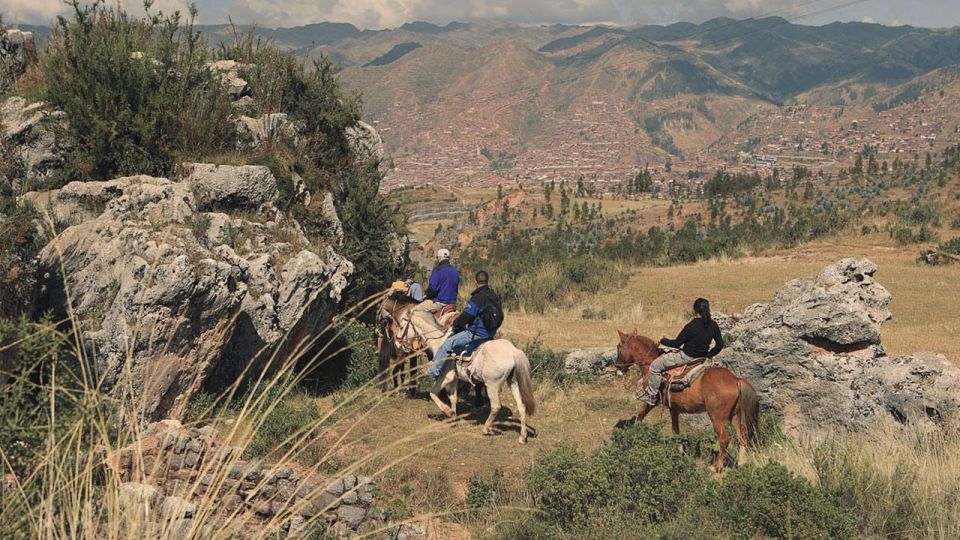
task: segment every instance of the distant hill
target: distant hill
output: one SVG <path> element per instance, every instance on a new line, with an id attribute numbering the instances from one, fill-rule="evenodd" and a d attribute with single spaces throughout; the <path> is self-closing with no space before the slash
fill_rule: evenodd
<path id="1" fill-rule="evenodd" d="M 411 22 L 394 29 L 361 30 L 350 24 L 326 22 L 297 27 L 274 29 L 219 25 L 201 27 L 214 44 L 232 39 L 234 32 L 255 32 L 307 59 L 325 55 L 338 64 L 346 84 L 363 95 L 367 120 L 378 126 L 393 157 L 397 183 L 446 180 L 448 170 L 456 170 L 459 180 L 485 178 L 488 183 L 524 171 L 534 177 L 574 170 L 600 177 L 622 175 L 636 167 L 698 157 L 712 148 L 740 149 L 750 147 L 749 141 L 768 138 L 750 118 L 765 117 L 780 107 L 799 104 L 859 106 L 864 111 L 891 109 L 942 89 L 941 78 L 927 76 L 960 63 L 960 29 L 931 29 L 850 22 L 815 26 L 799 25 L 778 17 L 741 20 L 719 18 L 704 22 L 622 27 L 599 25 L 556 25 L 522 26 L 501 22 L 452 23 L 442 26 L 425 22 Z M 818 124 L 817 130 L 830 131 L 845 121 L 841 110 L 834 119 Z M 49 32 L 41 27 L 29 27 L 42 36 Z"/>

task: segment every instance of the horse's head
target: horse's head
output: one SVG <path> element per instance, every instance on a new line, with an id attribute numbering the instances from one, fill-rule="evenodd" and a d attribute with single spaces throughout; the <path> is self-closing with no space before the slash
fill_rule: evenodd
<path id="1" fill-rule="evenodd" d="M 615 365 L 619 370 L 625 372 L 633 365 L 637 365 L 646 368 L 661 354 L 656 342 L 644 336 L 638 335 L 636 327 L 631 333 L 625 333 L 618 330 L 619 342 L 617 348 L 617 359 Z"/>

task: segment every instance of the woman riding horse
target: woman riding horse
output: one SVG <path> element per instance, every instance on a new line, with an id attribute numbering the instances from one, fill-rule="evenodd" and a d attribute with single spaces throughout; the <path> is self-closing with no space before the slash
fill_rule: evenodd
<path id="1" fill-rule="evenodd" d="M 665 337 L 660 338 L 660 344 L 678 350 L 659 357 L 650 367 L 646 392 L 638 396 L 640 400 L 655 408 L 657 404 L 664 373 L 668 370 L 700 361 L 706 358 L 713 358 L 722 350 L 724 345 L 720 329 L 716 322 L 712 320 L 708 300 L 699 298 L 694 302 L 693 309 L 697 317 L 691 320 L 682 330 L 676 339 L 672 340 Z M 715 343 L 711 349 L 711 342 Z"/>
<path id="2" fill-rule="evenodd" d="M 732 422 L 739 447 L 738 464 L 745 463 L 748 447 L 757 441 L 759 404 L 755 389 L 748 381 L 721 367 L 707 367 L 682 391 L 672 392 L 669 387 L 662 390 L 663 395 L 669 395 L 667 402 L 674 434 L 679 434 L 679 414 L 707 413 L 718 437 L 719 451 L 711 469 L 718 472 L 724 467 L 730 438 L 725 429 L 727 420 Z M 688 323 L 676 340 L 661 339 L 661 345 L 681 348 L 682 352 L 662 354 L 657 342 L 636 333 L 626 334 L 619 332 L 620 342 L 617 349 L 617 366 L 623 371 L 634 365 L 639 367 L 647 383 L 640 410 L 634 417 L 618 422 L 618 427 L 641 422 L 657 404 L 663 373 L 672 367 L 684 365 L 700 357 L 712 357 L 723 347 L 719 329 L 711 317 L 707 300 L 698 299 L 693 309 L 700 316 Z"/>

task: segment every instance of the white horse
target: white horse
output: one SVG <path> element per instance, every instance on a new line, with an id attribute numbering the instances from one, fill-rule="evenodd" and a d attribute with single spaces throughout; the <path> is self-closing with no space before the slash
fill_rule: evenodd
<path id="1" fill-rule="evenodd" d="M 483 435 L 494 434 L 492 426 L 501 407 L 500 392 L 504 384 L 509 384 L 516 403 L 520 419 L 520 430 L 519 443 L 526 444 L 528 436 L 526 417 L 534 414 L 536 405 L 533 393 L 530 364 L 526 355 L 506 339 L 497 339 L 482 344 L 473 354 L 469 362 L 448 361 L 430 392 L 430 397 L 444 414 L 451 418 L 456 416 L 458 380 L 463 380 L 473 384 L 479 381 L 485 385 L 491 406 L 490 413 L 484 425 Z M 418 337 L 432 354 L 451 336 L 452 330 L 445 330 L 436 324 L 429 315 L 413 312 L 410 322 Z M 447 405 L 437 396 L 444 387 L 449 395 L 451 406 Z"/>

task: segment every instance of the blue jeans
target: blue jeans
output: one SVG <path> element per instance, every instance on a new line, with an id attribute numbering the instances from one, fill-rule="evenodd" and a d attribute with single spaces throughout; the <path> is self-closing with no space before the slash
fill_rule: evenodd
<path id="1" fill-rule="evenodd" d="M 439 378 L 441 372 L 446 362 L 448 356 L 457 348 L 465 347 L 476 339 L 474 335 L 471 331 L 465 330 L 451 336 L 435 351 L 432 364 L 428 371 L 431 376 L 435 379 Z"/>

